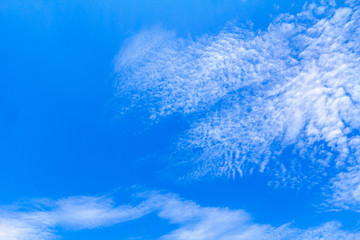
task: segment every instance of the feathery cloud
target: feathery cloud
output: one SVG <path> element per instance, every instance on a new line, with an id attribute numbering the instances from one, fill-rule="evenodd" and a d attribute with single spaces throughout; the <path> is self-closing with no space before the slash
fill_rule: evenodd
<path id="1" fill-rule="evenodd" d="M 88 229 L 109 226 L 136 219 L 152 212 L 156 213 L 158 217 L 167 220 L 178 227 L 174 230 L 161 236 L 160 239 L 165 240 L 169 239 L 176 240 L 185 239 L 189 240 L 214 239 L 218 240 L 237 239 L 246 240 L 267 239 L 276 240 L 297 239 L 301 240 L 314 239 L 326 239 L 330 240 L 347 239 L 356 239 L 360 237 L 360 233 L 341 230 L 341 225 L 336 222 L 329 222 L 317 227 L 303 230 L 294 227 L 289 224 L 285 224 L 279 227 L 274 227 L 270 225 L 254 223 L 248 213 L 243 210 L 232 210 L 227 208 L 207 207 L 202 207 L 194 202 L 184 200 L 173 194 L 164 194 L 154 191 L 139 194 L 144 200 L 137 205 L 117 205 L 110 197 L 73 197 L 55 201 L 50 200 L 34 201 L 23 210 L 24 206 L 15 205 L 10 208 L 1 208 L 0 231 L 0 240 L 28 240 L 33 239 L 46 240 L 55 239 L 61 236 L 53 229 L 60 228 L 73 230 Z"/>
<path id="2" fill-rule="evenodd" d="M 349 7 L 336 8 L 333 1 L 319 3 L 306 4 L 301 12 L 295 15 L 283 14 L 274 20 L 265 31 L 256 32 L 233 26 L 225 29 L 216 36 L 204 36 L 196 40 L 179 38 L 173 33 L 158 29 L 144 31 L 133 37 L 121 51 L 116 59 L 117 85 L 117 95 L 129 99 L 132 106 L 140 106 L 149 113 L 151 119 L 156 119 L 178 113 L 185 114 L 193 125 L 180 142 L 181 149 L 199 152 L 192 160 L 196 167 L 195 176 L 201 176 L 206 174 L 232 176 L 239 175 L 256 170 L 268 173 L 274 178 L 274 182 L 296 186 L 304 182 L 313 184 L 335 172 L 339 173 L 349 167 L 359 166 L 360 157 L 360 77 L 360 10 L 353 1 L 348 1 Z M 201 118 L 193 118 L 191 113 L 202 113 Z"/>
<path id="3" fill-rule="evenodd" d="M 93 197 L 82 196 L 66 198 L 55 201 L 47 199 L 39 200 L 35 200 L 23 206 L 22 204 L 16 204 L 10 207 L 4 207 L 0 209 L 0 240 L 29 240 L 35 239 L 44 240 L 58 238 L 53 228 L 60 227 L 76 230 L 85 229 L 89 229 L 116 224 L 138 218 L 148 213 L 153 206 L 145 202 L 137 206 L 122 205 L 117 207 L 111 198 L 103 197 Z"/>

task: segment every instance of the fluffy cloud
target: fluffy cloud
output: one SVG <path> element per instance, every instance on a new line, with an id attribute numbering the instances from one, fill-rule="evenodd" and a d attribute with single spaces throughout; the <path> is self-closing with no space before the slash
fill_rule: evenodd
<path id="1" fill-rule="evenodd" d="M 131 106 L 141 106 L 149 112 L 152 119 L 169 116 L 175 113 L 185 114 L 192 122 L 192 127 L 185 135 L 179 145 L 181 149 L 200 153 L 191 160 L 196 166 L 195 177 L 207 174 L 233 176 L 256 170 L 267 173 L 275 178 L 274 183 L 296 186 L 301 183 L 313 184 L 329 177 L 329 173 L 340 172 L 347 168 L 359 165 L 360 143 L 360 76 L 360 11 L 354 1 L 348 1 L 349 7 L 336 8 L 334 2 L 322 3 L 305 5 L 303 11 L 295 15 L 283 14 L 273 21 L 265 31 L 255 32 L 233 26 L 225 29 L 216 36 L 204 36 L 196 40 L 177 38 L 175 34 L 158 29 L 145 31 L 133 37 L 121 51 L 116 59 L 117 85 L 117 95 L 131 100 Z M 191 113 L 201 113 L 202 118 L 193 118 Z"/>
<path id="2" fill-rule="evenodd" d="M 287 224 L 278 227 L 274 227 L 270 225 L 254 223 L 249 214 L 242 210 L 231 210 L 227 208 L 202 207 L 194 202 L 184 200 L 173 194 L 162 194 L 154 192 L 141 193 L 143 201 L 136 205 L 117 205 L 110 197 L 75 197 L 54 201 L 49 200 L 35 201 L 26 205 L 26 210 L 20 205 L 5 208 L 1 207 L 0 234 L 0 240 L 27 240 L 34 239 L 45 240 L 54 239 L 59 237 L 53 229 L 57 227 L 66 227 L 75 230 L 107 226 L 137 219 L 151 212 L 155 212 L 159 218 L 167 220 L 178 227 L 169 233 L 165 233 L 160 239 L 165 240 L 169 239 L 176 240 L 198 240 L 207 239 L 226 240 L 230 239 L 251 240 L 261 239 L 282 240 L 293 239 L 297 240 L 318 239 L 336 240 L 341 239 L 356 239 L 360 238 L 360 233 L 341 230 L 341 225 L 336 222 L 329 222 L 318 227 L 302 230 Z"/>

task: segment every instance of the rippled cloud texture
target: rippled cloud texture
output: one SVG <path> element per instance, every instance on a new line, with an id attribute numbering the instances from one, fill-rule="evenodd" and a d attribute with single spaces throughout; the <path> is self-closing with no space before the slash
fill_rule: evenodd
<path id="1" fill-rule="evenodd" d="M 249 214 L 242 210 L 232 210 L 227 208 L 203 207 L 192 201 L 187 201 L 174 194 L 165 194 L 153 191 L 137 194 L 136 200 L 142 199 L 138 205 L 128 204 L 119 205 L 109 196 L 94 197 L 84 196 L 74 197 L 58 200 L 43 199 L 30 201 L 26 204 L 16 204 L 5 207 L 0 207 L 1 214 L 0 221 L 0 240 L 44 240 L 57 239 L 60 235 L 54 230 L 61 228 L 69 231 L 105 227 L 137 219 L 151 213 L 156 213 L 157 217 L 165 220 L 177 227 L 172 231 L 164 234 L 158 239 L 187 240 L 232 240 L 236 239 L 247 240 L 285 240 L 289 239 L 296 240 L 325 239 L 329 240 L 336 239 L 352 240 L 360 238 L 360 232 L 351 232 L 342 230 L 339 222 L 328 222 L 318 227 L 306 229 L 299 229 L 287 224 L 277 227 L 265 224 L 254 223 Z"/>
<path id="2" fill-rule="evenodd" d="M 316 3 L 305 5 L 302 12 L 295 15 L 283 14 L 276 18 L 265 31 L 254 31 L 231 25 L 215 36 L 204 36 L 195 40 L 176 37 L 176 34 L 156 28 L 142 32 L 130 39 L 116 58 L 116 70 L 117 74 L 116 95 L 130 100 L 130 107 L 141 108 L 149 113 L 149 118 L 154 121 L 177 114 L 186 115 L 192 126 L 179 141 L 179 150 L 200 153 L 191 160 L 196 165 L 195 178 L 206 175 L 225 176 L 236 176 L 257 171 L 266 173 L 274 179 L 271 183 L 296 187 L 302 184 L 313 185 L 331 177 L 333 196 L 329 202 L 335 207 L 359 210 L 359 199 L 360 122 L 360 11 L 356 1 L 347 1 L 347 7 L 337 8 L 334 4 Z"/>

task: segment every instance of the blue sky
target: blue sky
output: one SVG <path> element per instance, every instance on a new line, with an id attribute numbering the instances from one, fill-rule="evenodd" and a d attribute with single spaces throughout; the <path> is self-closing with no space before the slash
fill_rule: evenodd
<path id="1" fill-rule="evenodd" d="M 360 11 L 358 1 L 246 1 L 151 1 L 5 1 L 0 3 L 0 183 L 0 239 L 112 239 L 360 239 L 360 131 Z"/>

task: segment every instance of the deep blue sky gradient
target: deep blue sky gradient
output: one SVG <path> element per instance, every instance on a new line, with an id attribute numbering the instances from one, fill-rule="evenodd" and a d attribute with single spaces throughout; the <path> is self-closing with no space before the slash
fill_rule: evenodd
<path id="1" fill-rule="evenodd" d="M 266 29 L 272 17 L 280 13 L 300 11 L 304 1 L 299 1 L 293 6 L 287 1 L 234 1 L 179 1 L 139 1 L 17 1 L 3 0 L 0 5 L 0 204 L 9 204 L 21 198 L 58 198 L 74 195 L 96 195 L 110 192 L 117 188 L 137 184 L 147 188 L 160 189 L 177 193 L 184 198 L 193 200 L 204 206 L 214 206 L 246 209 L 258 223 L 269 223 L 277 226 L 294 220 L 294 226 L 309 227 L 339 218 L 346 228 L 353 229 L 358 222 L 356 213 L 346 212 L 316 213 L 308 200 L 316 198 L 316 190 L 310 192 L 305 189 L 272 189 L 267 186 L 265 176 L 259 175 L 247 176 L 245 181 L 241 179 L 218 179 L 190 182 L 180 182 L 168 175 L 167 171 L 174 171 L 167 161 L 173 141 L 189 125 L 180 118 L 165 119 L 152 128 L 143 129 L 138 116 L 116 119 L 116 105 L 113 101 L 113 60 L 121 47 L 124 40 L 143 29 L 158 25 L 177 32 L 179 36 L 190 36 L 195 38 L 204 34 L 215 34 L 231 20 L 248 27 L 251 20 L 254 29 Z M 125 239 L 129 236 L 147 236 L 151 239 L 172 228 L 163 220 L 156 219 L 150 215 L 142 219 L 103 229 L 63 233 L 64 239 Z M 281 6 L 277 10 L 275 4 Z"/>

